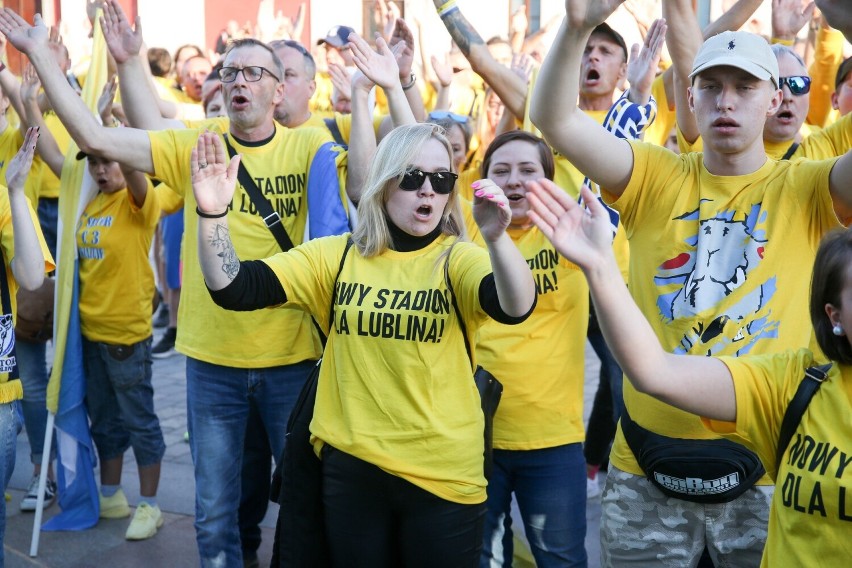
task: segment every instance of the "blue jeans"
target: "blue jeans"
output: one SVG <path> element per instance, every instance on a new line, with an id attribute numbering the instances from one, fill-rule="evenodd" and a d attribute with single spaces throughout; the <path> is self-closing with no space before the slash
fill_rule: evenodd
<path id="1" fill-rule="evenodd" d="M 255 405 L 266 430 L 272 455 L 281 456 L 289 414 L 315 362 L 305 361 L 293 365 L 256 369 L 242 369 L 211 364 L 188 357 L 186 363 L 187 391 L 187 414 L 191 453 L 195 468 L 196 496 L 196 536 L 202 566 L 229 567 L 242 565 L 238 513 L 241 497 L 241 467 L 250 405 Z"/>
<path id="2" fill-rule="evenodd" d="M 0 448 L 3 452 L 0 456 L 0 477 L 3 481 L 3 488 L 4 492 L 8 485 L 14 469 L 16 456 L 17 438 L 22 426 L 21 410 L 19 401 L 14 401 L 10 403 L 0 404 Z M 6 499 L 0 499 L 0 566 L 4 565 L 3 542 L 5 537 L 6 519 Z"/>
<path id="3" fill-rule="evenodd" d="M 54 198 L 41 198 L 38 200 L 37 213 L 40 226 L 47 245 L 54 260 L 56 259 L 57 239 L 58 213 L 58 199 Z"/>
<path id="4" fill-rule="evenodd" d="M 46 343 L 34 342 L 16 341 L 16 352 L 23 389 L 23 398 L 21 402 L 25 427 L 31 450 L 30 458 L 34 465 L 40 465 L 43 451 L 48 413 L 46 406 L 46 390 L 49 378 L 46 363 Z M 51 459 L 55 458 L 55 442 L 51 447 Z"/>
<path id="5" fill-rule="evenodd" d="M 586 524 L 586 470 L 581 443 L 575 443 L 545 449 L 521 451 L 494 449 L 494 467 L 487 489 L 488 494 L 483 551 L 480 562 L 480 568 L 512 565 L 513 548 L 510 511 L 512 493 L 514 492 L 536 564 L 539 568 L 587 566 L 587 557 L 585 546 Z"/>
<path id="6" fill-rule="evenodd" d="M 83 339 L 83 355 L 87 381 L 86 402 L 91 422 L 91 433 L 101 462 L 122 456 L 132 446 L 138 466 L 145 467 L 160 463 L 165 452 L 165 443 L 153 402 L 151 342 L 151 337 L 130 346 L 111 345 Z"/>

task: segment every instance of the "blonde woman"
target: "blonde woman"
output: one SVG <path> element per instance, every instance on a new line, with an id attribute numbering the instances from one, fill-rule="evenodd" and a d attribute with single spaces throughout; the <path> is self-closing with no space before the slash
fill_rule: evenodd
<path id="1" fill-rule="evenodd" d="M 496 185 L 484 180 L 475 190 L 474 214 L 488 250 L 464 241 L 450 146 L 441 128 L 427 123 L 397 128 L 377 148 L 359 205 L 360 221 L 345 259 L 347 236 L 317 239 L 261 261 L 239 262 L 230 239 L 226 214 L 234 189 L 239 158 L 228 163 L 218 138 L 202 133 L 192 156 L 193 190 L 199 205 L 199 260 L 213 300 L 226 309 L 251 310 L 282 304 L 309 312 L 325 328 L 330 310 L 334 316 L 323 358 L 311 432 L 322 461 L 325 522 L 334 566 L 477 566 L 481 546 L 486 482 L 483 475 L 483 417 L 461 328 L 444 275 L 445 266 L 469 335 L 490 317 L 509 324 L 524 321 L 535 303 L 535 289 L 529 268 L 505 230 L 512 216 L 505 195 Z"/>

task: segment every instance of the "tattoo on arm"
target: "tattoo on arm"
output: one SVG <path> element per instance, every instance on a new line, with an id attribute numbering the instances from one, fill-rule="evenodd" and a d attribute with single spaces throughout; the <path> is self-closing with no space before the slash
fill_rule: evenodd
<path id="1" fill-rule="evenodd" d="M 483 39 L 458 9 L 448 15 L 443 20 L 446 28 L 454 41 L 465 56 L 469 56 L 473 45 L 484 45 Z"/>
<path id="2" fill-rule="evenodd" d="M 239 261 L 230 237 L 228 228 L 221 224 L 216 224 L 210 242 L 218 251 L 216 255 L 222 259 L 222 270 L 231 282 L 233 281 L 239 271 Z"/>

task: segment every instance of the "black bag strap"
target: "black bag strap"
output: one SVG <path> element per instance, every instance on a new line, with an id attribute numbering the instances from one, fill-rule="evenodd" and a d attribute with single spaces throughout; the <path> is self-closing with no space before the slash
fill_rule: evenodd
<path id="1" fill-rule="evenodd" d="M 343 137 L 335 118 L 325 118 L 324 122 L 326 126 L 330 132 L 333 138 L 336 143 L 343 146 L 347 146 L 346 142 Z"/>
<path id="2" fill-rule="evenodd" d="M 784 415 L 777 447 L 775 469 L 777 475 L 783 456 L 791 440 L 795 430 L 800 423 L 804 413 L 813 397 L 825 381 L 832 363 L 824 365 L 807 368 L 805 374 L 793 398 L 790 402 Z"/>
<path id="3" fill-rule="evenodd" d="M 334 315 L 335 297 L 337 285 L 346 258 L 353 243 L 351 236 L 347 238 L 345 247 L 339 263 L 338 269 L 332 289 L 328 320 L 328 327 L 329 331 L 333 328 L 334 322 Z M 312 318 L 312 320 L 320 336 L 321 341 L 324 347 L 328 337 L 323 333 L 321 328 L 316 320 Z"/>
<path id="4" fill-rule="evenodd" d="M 453 307 L 463 335 L 466 350 L 471 363 L 471 367 L 473 367 L 473 358 L 470 343 L 468 338 L 466 326 L 459 307 L 449 274 L 449 264 L 452 247 L 451 247 L 447 254 L 444 266 L 444 278 L 450 294 Z"/>
<path id="5" fill-rule="evenodd" d="M 799 147 L 799 143 L 797 142 L 793 142 L 793 143 L 787 150 L 781 159 L 784 160 L 789 160 L 793 155 Z"/>
<path id="6" fill-rule="evenodd" d="M 280 215 L 274 210 L 269 202 L 263 195 L 261 191 L 241 160 L 239 165 L 238 176 L 238 180 L 248 195 L 252 203 L 256 208 L 260 216 L 278 243 L 282 251 L 286 252 L 294 246 L 292 241 L 284 228 Z M 229 155 L 232 159 L 237 153 L 230 143 L 227 134 L 223 136 Z"/>
<path id="7" fill-rule="evenodd" d="M 2 301 L 2 314 L 7 314 L 11 317 L 13 314 L 10 291 L 8 283 L 7 272 L 5 261 L 5 257 L 0 250 L 0 301 Z M 19 376 L 15 346 L 16 340 L 14 332 L 14 327 L 10 322 L 8 332 L 11 336 L 12 340 L 12 345 L 7 357 L 15 361 L 7 376 L 9 380 L 17 379 Z"/>

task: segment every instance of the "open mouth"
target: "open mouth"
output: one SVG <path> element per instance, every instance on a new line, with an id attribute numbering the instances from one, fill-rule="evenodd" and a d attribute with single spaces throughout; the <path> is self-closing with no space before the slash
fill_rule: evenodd
<path id="1" fill-rule="evenodd" d="M 418 216 L 427 217 L 431 215 L 432 211 L 432 206 L 428 205 L 422 205 L 417 208 L 416 212 Z"/>
<path id="2" fill-rule="evenodd" d="M 232 97 L 232 103 L 239 105 L 244 105 L 248 103 L 249 102 L 247 98 L 245 96 L 241 95 L 236 95 Z"/>
<path id="3" fill-rule="evenodd" d="M 510 194 L 512 195 L 507 195 L 507 199 L 511 202 L 518 202 L 526 198 L 523 194 Z"/>
<path id="4" fill-rule="evenodd" d="M 600 80 L 600 75 L 598 71 L 594 69 L 590 69 L 592 70 L 589 70 L 586 76 L 586 81 L 596 81 Z"/>
<path id="5" fill-rule="evenodd" d="M 785 120 L 791 120 L 795 117 L 794 116 L 792 112 L 788 110 L 785 110 L 778 112 L 776 116 L 780 119 Z"/>

